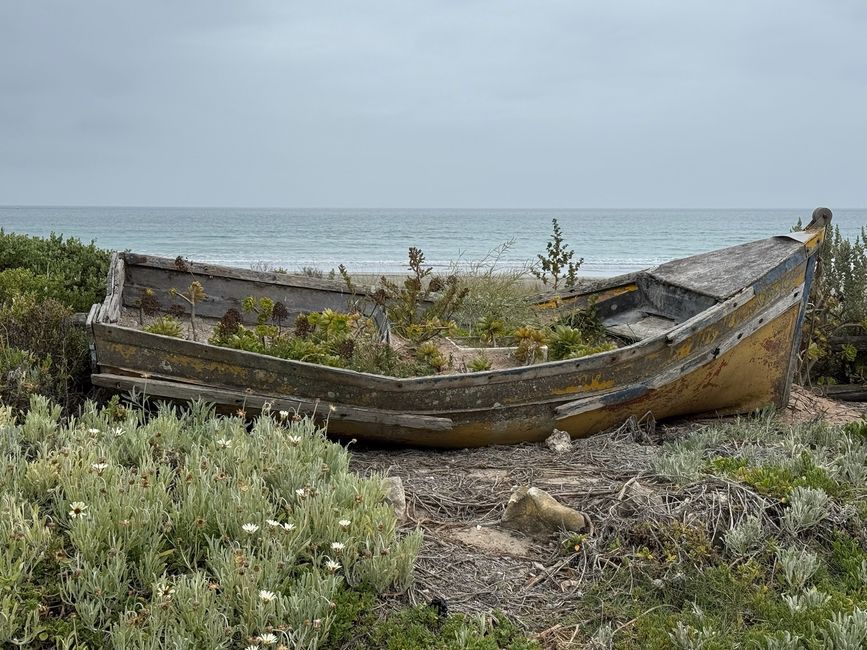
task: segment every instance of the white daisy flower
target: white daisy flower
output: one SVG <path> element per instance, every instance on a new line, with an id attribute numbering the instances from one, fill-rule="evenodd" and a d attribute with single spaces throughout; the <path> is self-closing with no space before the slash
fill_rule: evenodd
<path id="1" fill-rule="evenodd" d="M 295 524 L 287 522 L 282 525 L 283 529 L 287 531 L 291 531 L 295 529 Z"/>
<path id="2" fill-rule="evenodd" d="M 107 463 L 95 463 L 91 465 L 92 469 L 99 474 L 101 474 L 106 468 L 107 470 L 108 465 Z"/>
<path id="3" fill-rule="evenodd" d="M 301 441 L 301 437 L 296 435 L 292 435 L 288 437 L 289 442 L 294 446 L 297 446 Z"/>
<path id="4" fill-rule="evenodd" d="M 330 546 L 332 550 L 336 553 L 338 553 L 342 552 L 345 548 L 345 544 L 341 542 L 332 542 Z"/>
<path id="5" fill-rule="evenodd" d="M 331 572 L 335 572 L 341 568 L 341 563 L 329 559 L 325 564 L 327 570 Z"/>
<path id="6" fill-rule="evenodd" d="M 87 428 L 87 433 L 94 435 L 101 433 L 100 429 L 96 428 L 89 428 L 88 430 Z"/>
<path id="7" fill-rule="evenodd" d="M 232 440 L 222 438 L 217 440 L 216 439 L 216 443 L 219 448 L 223 449 L 227 449 L 231 447 L 232 445 Z"/>
<path id="8" fill-rule="evenodd" d="M 267 603 L 273 602 L 276 598 L 276 594 L 274 592 L 267 590 L 260 590 L 258 593 L 260 600 Z"/>
<path id="9" fill-rule="evenodd" d="M 86 511 L 88 507 L 85 503 L 76 501 L 71 503 L 70 506 L 69 516 L 74 519 L 79 518 L 86 516 Z"/>
<path id="10" fill-rule="evenodd" d="M 270 527 L 275 528 L 281 527 L 281 523 L 278 521 L 271 519 L 266 519 L 266 522 Z"/>
<path id="11" fill-rule="evenodd" d="M 117 427 L 113 429 L 112 433 L 117 437 L 118 437 L 124 434 L 124 429 L 121 427 Z"/>
<path id="12" fill-rule="evenodd" d="M 351 523 L 351 521 L 347 519 L 342 519 L 338 521 L 338 524 L 341 528 L 345 529 L 349 527 Z"/>
<path id="13" fill-rule="evenodd" d="M 261 634 L 258 638 L 259 642 L 263 645 L 273 645 L 277 643 L 277 639 L 276 635 L 269 633 Z"/>
<path id="14" fill-rule="evenodd" d="M 307 492 L 306 488 L 299 488 L 295 490 L 298 497 L 303 498 L 307 496 Z"/>
<path id="15" fill-rule="evenodd" d="M 282 420 L 286 420 L 289 416 L 289 412 L 285 410 L 281 410 L 280 412 L 279 410 L 279 415 Z"/>
<path id="16" fill-rule="evenodd" d="M 251 644 L 246 647 L 245 650 L 259 650 L 259 646 L 257 645 Z"/>
<path id="17" fill-rule="evenodd" d="M 251 523 L 247 523 L 242 526 L 242 530 L 250 534 L 256 533 L 259 529 L 259 525 Z"/>

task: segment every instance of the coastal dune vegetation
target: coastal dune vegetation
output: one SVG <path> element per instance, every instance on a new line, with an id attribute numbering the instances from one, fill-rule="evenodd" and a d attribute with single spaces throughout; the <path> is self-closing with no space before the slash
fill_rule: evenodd
<path id="1" fill-rule="evenodd" d="M 108 399 L 90 388 L 88 338 L 74 317 L 104 297 L 109 254 L 94 245 L 57 236 L 41 239 L 0 231 L 0 501 L 0 644 L 40 648 L 272 647 L 311 648 L 537 648 L 548 641 L 504 614 L 479 618 L 408 598 L 424 539 L 411 523 L 400 523 L 386 500 L 382 475 L 351 472 L 350 450 L 326 439 L 326 428 L 289 412 L 265 412 L 252 421 L 243 414 L 219 417 L 203 402 L 181 407 L 154 403 L 144 395 Z M 867 430 L 864 425 L 780 427 L 759 416 L 689 434 L 654 447 L 653 458 L 635 471 L 673 504 L 689 502 L 691 514 L 627 519 L 613 513 L 589 536 L 562 535 L 563 563 L 587 576 L 568 622 L 574 647 L 779 648 L 858 648 L 867 640 Z M 210 324 L 194 313 L 208 282 L 175 288 L 187 306 L 183 312 L 165 309 L 166 297 L 145 294 L 131 317 L 149 332 L 395 375 L 484 371 L 504 361 L 485 351 L 508 346 L 511 364 L 583 355 L 617 343 L 604 337 L 591 308 L 557 322 L 541 322 L 528 303 L 530 270 L 499 272 L 493 259 L 456 267 L 443 279 L 433 276 L 418 249 L 411 252 L 407 279 L 381 281 L 369 300 L 387 307 L 403 350 L 382 347 L 366 311 L 314 312 L 288 323 L 284 304 L 251 297 L 240 312 Z M 804 384 L 864 383 L 867 359 L 856 343 L 867 331 L 867 253 L 863 236 L 848 242 L 836 233 L 828 237 L 805 324 L 799 378 Z M 556 229 L 536 278 L 560 289 L 574 281 L 579 267 Z M 457 363 L 442 347 L 442 336 L 471 338 L 480 351 Z M 338 274 L 349 289 L 354 281 L 345 270 Z"/>

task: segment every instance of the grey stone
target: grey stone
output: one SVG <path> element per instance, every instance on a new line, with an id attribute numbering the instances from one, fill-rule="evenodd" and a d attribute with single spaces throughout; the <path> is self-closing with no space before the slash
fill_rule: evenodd
<path id="1" fill-rule="evenodd" d="M 545 491 L 535 487 L 520 487 L 512 494 L 500 523 L 504 527 L 519 531 L 532 536 L 546 536 L 563 530 L 578 532 L 591 529 L 591 522 L 585 514 L 561 504 Z"/>
<path id="2" fill-rule="evenodd" d="M 569 453 L 572 449 L 571 438 L 568 433 L 557 429 L 554 429 L 552 434 L 546 439 L 545 444 L 553 451 L 559 454 Z"/>
<path id="3" fill-rule="evenodd" d="M 406 497 L 403 485 L 402 480 L 399 476 L 391 476 L 384 479 L 386 501 L 390 504 L 398 520 L 402 522 L 406 520 Z"/>

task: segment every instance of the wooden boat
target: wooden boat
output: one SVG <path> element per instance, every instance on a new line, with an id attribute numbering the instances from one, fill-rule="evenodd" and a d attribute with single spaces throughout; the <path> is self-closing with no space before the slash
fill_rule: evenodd
<path id="1" fill-rule="evenodd" d="M 184 400 L 200 397 L 227 409 L 254 412 L 269 402 L 273 411 L 291 410 L 328 418 L 328 431 L 338 436 L 419 446 L 466 447 L 543 440 L 557 427 L 575 437 L 589 435 L 650 412 L 658 419 L 691 414 L 731 414 L 787 404 L 804 314 L 819 247 L 832 213 L 819 207 L 807 229 L 665 263 L 651 269 L 604 280 L 537 300 L 539 309 L 568 310 L 594 302 L 608 330 L 632 341 L 624 347 L 590 356 L 502 370 L 401 379 L 288 360 L 145 332 L 120 325 L 122 309 L 134 309 L 146 288 L 161 292 L 190 284 L 190 272 L 206 286 L 208 298 L 196 308 L 202 318 L 218 318 L 248 296 L 270 296 L 296 313 L 346 306 L 350 296 L 343 286 L 327 280 L 229 268 L 129 253 L 113 254 L 105 302 L 92 307 L 87 320 L 94 351 L 93 384 L 119 391 L 139 390 L 150 397 Z M 380 312 L 374 316 L 387 337 L 387 318 Z"/>

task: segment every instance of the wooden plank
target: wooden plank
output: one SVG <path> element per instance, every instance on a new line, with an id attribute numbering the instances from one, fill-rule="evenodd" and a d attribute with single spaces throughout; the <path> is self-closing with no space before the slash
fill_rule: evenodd
<path id="1" fill-rule="evenodd" d="M 867 401 L 867 384 L 840 384 L 836 385 L 828 385 L 814 388 L 814 391 L 826 397 L 847 401 Z"/>
<path id="2" fill-rule="evenodd" d="M 201 262 L 188 261 L 190 271 L 182 271 L 177 268 L 174 258 L 170 258 L 132 253 L 122 253 L 129 266 L 149 267 L 175 273 L 189 277 L 190 273 L 215 278 L 219 277 L 274 285 L 312 289 L 352 295 L 343 281 L 315 278 L 303 275 L 257 271 Z M 361 295 L 366 295 L 365 291 L 357 291 Z"/>
<path id="3" fill-rule="evenodd" d="M 841 335 L 830 337 L 829 342 L 832 347 L 836 349 L 842 348 L 845 345 L 849 345 L 853 346 L 860 351 L 867 351 L 867 335 Z"/>
<path id="4" fill-rule="evenodd" d="M 803 262 L 806 258 L 805 246 L 799 242 L 783 238 L 770 238 L 668 262 L 648 271 L 648 275 L 662 281 L 710 296 L 719 300 L 725 300 L 746 287 L 753 285 L 773 269 L 793 256 L 797 256 L 797 262 Z"/>
<path id="5" fill-rule="evenodd" d="M 548 290 L 540 293 L 530 298 L 531 304 L 541 304 L 557 299 L 565 301 L 575 298 L 599 293 L 607 290 L 621 288 L 635 283 L 643 275 L 644 271 L 639 271 L 608 278 L 589 278 L 581 279 L 575 288 L 559 291 Z"/>
<path id="6" fill-rule="evenodd" d="M 450 431 L 454 423 L 448 418 L 394 412 L 378 409 L 362 408 L 313 400 L 283 396 L 264 395 L 259 393 L 232 390 L 146 378 L 102 373 L 92 375 L 92 382 L 96 385 L 120 391 L 129 391 L 134 388 L 146 395 L 186 401 L 199 398 L 212 403 L 260 410 L 266 403 L 271 405 L 272 411 L 289 410 L 310 415 L 316 415 L 342 421 L 393 426 L 430 431 Z"/>
<path id="7" fill-rule="evenodd" d="M 635 341 L 653 338 L 670 332 L 676 322 L 671 319 L 652 314 L 645 314 L 637 319 L 606 326 L 607 330 L 616 335 Z"/>
<path id="8" fill-rule="evenodd" d="M 555 409 L 556 417 L 558 421 L 573 417 L 577 415 L 608 407 L 615 404 L 625 404 L 646 395 L 651 389 L 645 385 L 633 385 L 596 395 L 592 395 L 561 405 Z"/>

